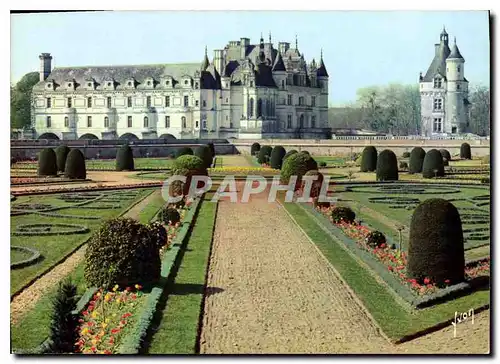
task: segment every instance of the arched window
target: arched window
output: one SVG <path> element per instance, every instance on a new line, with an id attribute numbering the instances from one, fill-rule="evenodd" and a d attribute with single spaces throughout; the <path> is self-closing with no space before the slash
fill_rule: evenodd
<path id="1" fill-rule="evenodd" d="M 64 125 L 65 127 L 69 127 L 69 117 L 67 116 L 65 116 L 64 121 Z"/>
<path id="2" fill-rule="evenodd" d="M 186 122 L 186 117 L 182 116 L 184 117 L 181 117 L 182 127 L 185 128 L 187 127 Z"/>
<path id="3" fill-rule="evenodd" d="M 249 107 L 248 114 L 251 119 L 254 115 L 254 99 L 252 98 L 251 97 L 249 103 Z"/>
<path id="4" fill-rule="evenodd" d="M 149 120 L 147 116 L 145 116 L 144 119 L 144 127 L 147 128 L 149 123 Z"/>
<path id="5" fill-rule="evenodd" d="M 262 99 L 258 99 L 257 106 L 257 117 L 261 117 L 262 115 Z"/>
<path id="6" fill-rule="evenodd" d="M 107 117 L 104 117 L 104 127 L 107 128 L 109 127 L 109 117 L 105 116 Z"/>
<path id="7" fill-rule="evenodd" d="M 304 126 L 304 117 L 303 113 L 300 117 L 300 128 L 303 128 Z"/>

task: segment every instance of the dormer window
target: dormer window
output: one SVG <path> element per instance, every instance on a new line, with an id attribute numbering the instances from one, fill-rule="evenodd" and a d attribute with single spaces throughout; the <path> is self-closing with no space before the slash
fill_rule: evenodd
<path id="1" fill-rule="evenodd" d="M 168 79 L 165 83 L 167 86 L 170 85 L 170 81 Z"/>
<path id="2" fill-rule="evenodd" d="M 49 83 L 48 85 L 47 83 L 47 88 L 51 88 L 52 85 Z"/>
<path id="3" fill-rule="evenodd" d="M 434 78 L 434 88 L 442 88 L 442 79 L 441 77 L 438 77 Z"/>
<path id="4" fill-rule="evenodd" d="M 88 84 L 87 82 L 87 86 L 90 87 L 93 85 L 89 82 Z"/>
<path id="5" fill-rule="evenodd" d="M 72 87 L 72 83 L 68 83 L 67 87 L 68 85 L 68 88 L 70 88 Z"/>
<path id="6" fill-rule="evenodd" d="M 107 85 L 109 87 L 111 87 L 112 83 L 111 85 L 111 82 L 108 82 Z"/>
<path id="7" fill-rule="evenodd" d="M 187 80 L 185 80 L 184 83 L 186 85 L 190 82 Z"/>
<path id="8" fill-rule="evenodd" d="M 150 86 L 151 85 L 151 81 L 147 81 L 147 85 Z"/>
<path id="9" fill-rule="evenodd" d="M 129 88 L 130 87 L 132 86 L 132 82 L 129 81 L 128 84 Z"/>

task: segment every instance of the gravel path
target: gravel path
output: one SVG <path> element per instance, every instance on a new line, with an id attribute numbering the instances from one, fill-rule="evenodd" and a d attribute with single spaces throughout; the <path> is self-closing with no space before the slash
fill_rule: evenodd
<path id="1" fill-rule="evenodd" d="M 84 245 L 60 264 L 38 279 L 31 285 L 22 291 L 19 295 L 15 296 L 10 305 L 11 311 L 11 325 L 16 324 L 22 317 L 25 314 L 31 310 L 42 296 L 59 282 L 71 273 L 80 263 L 83 260 L 86 246 Z M 138 203 L 123 215 L 123 217 L 137 218 L 140 212 L 161 193 L 158 189 Z"/>

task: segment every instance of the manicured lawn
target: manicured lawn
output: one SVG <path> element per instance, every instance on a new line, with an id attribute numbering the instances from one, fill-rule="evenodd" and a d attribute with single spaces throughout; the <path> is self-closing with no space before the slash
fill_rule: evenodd
<path id="1" fill-rule="evenodd" d="M 407 306 L 400 304 L 386 286 L 379 282 L 368 268 L 361 266 L 356 259 L 341 246 L 341 242 L 334 240 L 318 226 L 315 220 L 307 215 L 297 204 L 289 203 L 283 203 L 286 209 L 303 229 L 360 299 L 371 314 L 381 327 L 386 335 L 392 339 L 396 340 L 450 319 L 454 318 L 455 311 L 465 312 L 472 308 L 477 308 L 490 302 L 490 290 L 477 291 L 469 295 L 441 304 L 420 310 L 412 310 Z"/>
<path id="2" fill-rule="evenodd" d="M 134 158 L 134 167 L 137 169 L 166 169 L 170 168 L 172 163 L 173 163 L 173 159 L 165 158 Z M 86 160 L 86 169 L 94 169 L 115 170 L 116 164 L 116 159 L 90 159 Z M 39 166 L 37 162 L 20 162 L 13 165 L 13 169 L 35 169 Z"/>
<path id="3" fill-rule="evenodd" d="M 153 191 L 150 189 L 140 189 L 127 192 L 136 195 L 132 198 L 121 197 L 112 201 L 106 201 L 106 197 L 112 196 L 117 192 L 104 192 L 104 201 L 93 202 L 84 208 L 70 208 L 54 211 L 54 213 L 86 217 L 100 217 L 100 219 L 90 219 L 44 216 L 36 214 L 31 214 L 16 216 L 11 216 L 11 232 L 15 231 L 17 226 L 24 224 L 74 224 L 83 225 L 89 228 L 90 232 L 82 234 L 68 234 L 43 236 L 39 235 L 29 236 L 18 236 L 11 234 L 11 245 L 24 246 L 36 249 L 41 253 L 42 259 L 35 264 L 23 268 L 11 270 L 11 282 L 10 293 L 14 294 L 32 279 L 57 262 L 63 257 L 85 241 L 98 226 L 106 219 L 117 216 L 135 202 L 143 198 Z M 10 205 L 13 209 L 20 204 L 49 204 L 55 206 L 71 206 L 75 203 L 65 202 L 57 197 L 61 195 L 48 195 L 46 196 L 32 196 L 20 197 Z M 107 205 L 115 208 L 103 209 L 91 209 L 98 206 Z"/>
<path id="4" fill-rule="evenodd" d="M 139 222 L 144 223 L 142 224 L 148 223 L 165 204 L 166 203 L 162 196 L 161 192 L 157 193 L 147 206 L 139 213 L 139 219 L 138 217 Z"/>
<path id="5" fill-rule="evenodd" d="M 351 160 L 352 159 L 348 156 L 313 156 L 313 157 L 318 163 L 322 161 L 326 163 L 328 167 L 333 166 L 344 165 L 346 162 Z"/>
<path id="6" fill-rule="evenodd" d="M 198 329 L 204 293 L 206 267 L 208 263 L 217 205 L 205 200 L 201 207 L 193 230 L 186 246 L 182 248 L 181 254 L 183 254 L 179 269 L 173 282 L 170 282 L 165 291 L 169 295 L 166 299 L 166 305 L 158 317 L 159 324 L 151 339 L 147 354 L 196 354 Z"/>

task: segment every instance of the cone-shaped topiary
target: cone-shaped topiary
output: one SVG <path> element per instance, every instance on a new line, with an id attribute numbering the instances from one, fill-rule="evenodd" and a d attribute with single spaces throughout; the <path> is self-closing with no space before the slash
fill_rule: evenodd
<path id="1" fill-rule="evenodd" d="M 464 278 L 464 270 L 465 266 L 463 230 L 459 213 L 455 206 L 447 200 L 436 198 L 427 200 L 419 204 L 413 214 L 410 226 L 410 236 L 408 254 L 408 276 L 422 282 L 426 277 L 433 283 L 440 285 L 449 280 L 451 284 L 462 282 Z"/>
<path id="2" fill-rule="evenodd" d="M 212 158 L 214 158 L 216 156 L 214 143 L 210 142 L 208 143 L 207 144 L 207 145 L 209 148 L 212 154 Z"/>
<path id="3" fill-rule="evenodd" d="M 259 143 L 255 142 L 254 142 L 251 147 L 251 155 L 258 155 L 256 154 L 260 151 L 261 147 Z"/>
<path id="4" fill-rule="evenodd" d="M 55 149 L 57 165 L 57 168 L 59 172 L 64 172 L 65 170 L 66 160 L 68 155 L 70 151 L 69 147 L 65 145 L 60 145 Z"/>
<path id="5" fill-rule="evenodd" d="M 163 222 L 167 224 L 171 224 L 174 225 L 178 222 L 180 221 L 180 215 L 178 211 L 174 207 L 168 206 L 164 206 L 166 207 L 163 207 L 159 214 L 159 219 Z"/>
<path id="6" fill-rule="evenodd" d="M 314 198 L 318 197 L 319 196 L 324 178 L 323 174 L 321 173 L 317 170 L 310 170 L 306 172 L 304 176 L 317 176 L 316 178 L 312 183 L 312 184 L 309 197 Z M 303 189 L 305 184 L 302 180 L 302 187 Z"/>
<path id="7" fill-rule="evenodd" d="M 429 178 L 440 177 L 444 176 L 444 169 L 443 158 L 440 152 L 436 149 L 432 149 L 426 153 L 423 164 L 422 171 L 422 176 L 425 178 Z"/>
<path id="8" fill-rule="evenodd" d="M 460 158 L 464 159 L 468 159 L 468 160 L 472 159 L 471 152 L 471 148 L 469 144 L 468 143 L 464 143 L 461 145 L 460 152 Z"/>
<path id="9" fill-rule="evenodd" d="M 124 145 L 118 149 L 116 157 L 116 170 L 119 171 L 133 171 L 134 169 L 134 163 L 133 152 L 130 146 L 128 145 Z"/>
<path id="10" fill-rule="evenodd" d="M 77 301 L 77 287 L 68 280 L 60 283 L 55 297 L 52 302 L 52 308 L 50 329 L 48 351 L 51 354 L 65 354 L 74 353 L 76 348 L 75 344 L 78 339 L 78 333 L 77 329 L 79 325 L 77 315 L 72 314 L 72 311 L 76 309 Z"/>
<path id="11" fill-rule="evenodd" d="M 421 173 L 422 171 L 423 164 L 426 153 L 423 148 L 417 146 L 417 147 L 413 148 L 413 149 L 410 154 L 409 167 L 409 172 L 410 174 L 417 173 Z"/>
<path id="12" fill-rule="evenodd" d="M 57 160 L 56 155 L 53 149 L 49 148 L 44 148 L 40 153 L 38 159 L 38 176 L 57 176 Z"/>
<path id="13" fill-rule="evenodd" d="M 270 162 L 271 168 L 276 169 L 281 169 L 283 161 L 283 159 L 286 153 L 286 150 L 281 146 L 275 146 L 272 150 L 270 157 Z"/>
<path id="14" fill-rule="evenodd" d="M 86 179 L 86 170 L 85 159 L 82 153 L 79 149 L 72 149 L 68 155 L 66 160 L 65 173 L 65 177 L 72 179 Z"/>
<path id="15" fill-rule="evenodd" d="M 205 168 L 210 168 L 212 164 L 213 160 L 212 152 L 209 147 L 209 146 L 205 145 L 201 145 L 196 148 L 194 152 L 194 155 L 200 158 L 204 162 Z"/>
<path id="16" fill-rule="evenodd" d="M 451 161 L 451 155 L 448 150 L 444 149 L 440 149 L 439 152 L 441 153 L 442 157 L 448 159 L 446 160 Z"/>
<path id="17" fill-rule="evenodd" d="M 88 286 L 98 286 L 110 287 L 115 284 L 122 286 L 131 286 L 138 283 L 143 284 L 155 281 L 159 278 L 161 265 L 159 252 L 161 247 L 166 245 L 166 231 L 160 224 L 144 225 L 131 218 L 115 218 L 104 222 L 96 232 L 90 238 L 85 254 L 85 261 L 84 274 Z"/>
<path id="18" fill-rule="evenodd" d="M 175 156 L 177 158 L 184 155 L 194 155 L 192 148 L 188 147 L 183 147 L 179 149 L 178 149 Z"/>
<path id="19" fill-rule="evenodd" d="M 360 171 L 363 172 L 372 172 L 376 170 L 377 168 L 377 151 L 375 147 L 373 146 L 369 146 L 365 147 L 362 154 L 361 159 Z"/>
<path id="20" fill-rule="evenodd" d="M 259 151 L 257 159 L 258 163 L 262 164 L 267 163 L 269 163 L 269 161 L 272 151 L 273 148 L 270 146 L 265 145 L 267 146 L 262 146 L 260 150 Z"/>
<path id="21" fill-rule="evenodd" d="M 282 160 L 283 164 L 285 160 L 290 156 L 296 153 L 298 153 L 298 151 L 293 149 L 293 150 L 288 151 L 283 158 L 283 162 Z"/>
<path id="22" fill-rule="evenodd" d="M 390 150 L 387 149 L 382 151 L 378 157 L 377 161 L 376 176 L 377 181 L 393 181 L 398 180 L 398 168 L 396 155 Z"/>
<path id="23" fill-rule="evenodd" d="M 308 154 L 304 153 L 294 153 L 287 158 L 283 163 L 280 176 L 280 181 L 284 184 L 288 184 L 292 176 L 297 176 L 297 181 L 295 187 L 297 190 L 301 185 L 301 179 L 309 170 L 313 170 L 317 169 L 317 164 Z"/>
<path id="24" fill-rule="evenodd" d="M 338 206 L 331 211 L 332 221 L 335 223 L 339 223 L 344 222 L 349 223 L 353 223 L 355 219 L 355 214 L 350 207 Z"/>
<path id="25" fill-rule="evenodd" d="M 170 192 L 173 196 L 188 195 L 191 182 L 193 176 L 208 176 L 206 165 L 204 161 L 200 158 L 196 156 L 189 155 L 185 155 L 178 158 L 173 162 L 172 169 L 172 175 L 178 175 L 186 177 L 186 182 L 184 183 L 180 181 L 175 181 L 171 186 Z"/>

